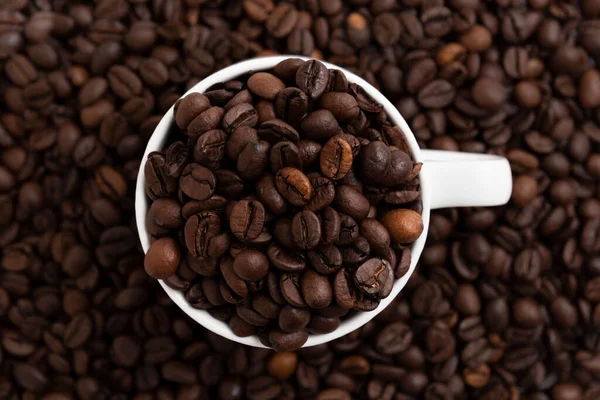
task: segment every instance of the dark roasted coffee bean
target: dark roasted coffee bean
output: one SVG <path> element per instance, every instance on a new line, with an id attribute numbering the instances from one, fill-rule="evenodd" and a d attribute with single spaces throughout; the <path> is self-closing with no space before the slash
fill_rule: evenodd
<path id="1" fill-rule="evenodd" d="M 287 141 L 283 141 L 275 144 L 270 151 L 270 162 L 272 173 L 277 173 L 281 169 L 285 167 L 290 167 L 302 170 L 302 161 L 299 149 L 294 143 Z"/>
<path id="2" fill-rule="evenodd" d="M 370 246 L 368 242 L 365 238 L 359 236 L 350 244 L 342 249 L 341 251 L 343 262 L 350 265 L 355 265 L 360 264 L 365 261 L 369 256 L 371 251 Z"/>
<path id="3" fill-rule="evenodd" d="M 298 307 L 302 307 L 306 306 L 306 304 L 301 291 L 300 275 L 296 273 L 283 273 L 280 278 L 280 287 L 281 293 L 284 298 L 287 302 L 293 306 Z"/>
<path id="4" fill-rule="evenodd" d="M 287 249 L 286 249 L 275 243 L 272 243 L 267 250 L 267 255 L 272 265 L 286 272 L 301 272 L 306 266 L 306 262 L 303 256 Z"/>
<path id="5" fill-rule="evenodd" d="M 299 348 L 307 341 L 308 337 L 308 331 L 305 329 L 290 333 L 286 333 L 282 331 L 276 330 L 272 330 L 269 335 L 269 341 L 273 348 L 275 350 L 279 352 L 288 351 Z M 256 397 L 259 398 L 265 398 L 263 397 Z"/>
<path id="6" fill-rule="evenodd" d="M 303 273 L 301 281 L 302 294 L 307 305 L 313 308 L 323 308 L 327 306 L 331 303 L 333 295 L 332 288 L 327 277 L 310 270 L 308 270 Z"/>
<path id="7" fill-rule="evenodd" d="M 222 130 L 213 130 L 206 132 L 199 137 L 193 149 L 193 157 L 196 162 L 209 168 L 210 169 L 217 169 L 221 161 L 224 157 L 225 151 L 225 145 L 227 141 L 227 135 Z"/>
<path id="8" fill-rule="evenodd" d="M 267 275 L 269 267 L 269 263 L 265 255 L 255 250 L 244 250 L 235 257 L 233 264 L 233 268 L 236 274 L 241 278 L 247 281 L 256 281 L 262 279 Z"/>
<path id="9" fill-rule="evenodd" d="M 179 186 L 182 193 L 196 200 L 205 200 L 211 197 L 214 192 L 216 184 L 215 176 L 209 169 L 197 164 L 188 164 L 182 172 L 179 182 Z"/>
<path id="10" fill-rule="evenodd" d="M 339 122 L 347 122 L 352 120 L 358 116 L 360 111 L 358 104 L 355 98 L 349 94 L 337 92 L 329 92 L 322 95 L 320 99 L 320 104 L 323 109 L 330 111 Z"/>
<path id="11" fill-rule="evenodd" d="M 307 112 L 308 108 L 308 99 L 305 93 L 299 89 L 291 87 L 293 88 L 286 88 L 280 91 L 275 100 L 274 106 L 277 117 L 282 120 L 287 121 L 293 126 L 298 126 Z"/>
<path id="12" fill-rule="evenodd" d="M 278 319 L 278 323 L 279 327 L 282 331 L 291 333 L 302 329 L 306 327 L 311 319 L 311 315 L 309 309 L 305 308 L 299 308 L 293 307 L 288 305 L 282 308 L 279 314 Z"/>
<path id="13" fill-rule="evenodd" d="M 355 272 L 354 279 L 356 280 L 358 288 L 368 295 L 376 295 L 381 293 L 389 280 L 393 280 L 391 267 L 387 261 L 375 258 L 367 261 L 358 267 Z"/>
<path id="14" fill-rule="evenodd" d="M 237 128 L 245 126 L 252 128 L 254 128 L 258 122 L 258 115 L 252 104 L 246 103 L 242 103 L 232 107 L 224 114 L 222 122 L 223 128 L 226 132 L 230 133 L 236 130 Z"/>
<path id="15" fill-rule="evenodd" d="M 352 186 L 344 185 L 336 187 L 335 194 L 333 203 L 335 208 L 339 211 L 346 214 L 359 221 L 365 219 L 369 211 L 370 205 L 368 199 Z"/>
<path id="16" fill-rule="evenodd" d="M 327 88 L 328 85 L 329 73 L 326 67 L 318 61 L 314 60 L 308 60 L 298 67 L 295 79 L 296 85 L 307 95 L 310 100 L 315 100 L 321 97 Z"/>
<path id="17" fill-rule="evenodd" d="M 188 219 L 185 225 L 185 242 L 189 252 L 197 258 L 203 258 L 207 256 L 209 242 L 212 237 L 220 233 L 220 229 L 221 221 L 218 215 L 212 211 L 205 211 L 198 213 Z"/>
<path id="18" fill-rule="evenodd" d="M 256 194 L 259 199 L 263 203 L 267 210 L 277 215 L 284 214 L 288 209 L 288 204 L 284 197 L 278 192 L 275 182 L 275 177 L 270 174 L 264 174 L 258 181 L 256 187 Z"/>
<path id="19" fill-rule="evenodd" d="M 328 110 L 322 109 L 320 110 L 314 111 L 307 115 L 305 119 L 302 120 L 300 127 L 302 132 L 307 138 L 317 140 L 326 140 L 342 132 L 341 129 L 334 115 Z"/>
<path id="20" fill-rule="evenodd" d="M 340 231 L 338 240 L 335 243 L 342 245 L 347 245 L 353 242 L 357 238 L 359 233 L 359 229 L 358 225 L 355 220 L 351 217 L 345 214 L 339 214 L 340 222 Z"/>
<path id="21" fill-rule="evenodd" d="M 342 265 L 342 255 L 337 247 L 330 245 L 323 245 L 325 246 L 320 246 L 315 249 L 308 252 L 308 260 L 313 268 L 322 274 L 331 274 L 337 271 Z"/>
<path id="22" fill-rule="evenodd" d="M 299 135 L 297 131 L 290 125 L 284 121 L 279 119 L 272 119 L 261 124 L 259 129 L 258 134 L 260 138 L 269 142 L 273 144 L 282 141 L 290 141 L 294 143 L 297 143 L 299 139 Z"/>
<path id="23" fill-rule="evenodd" d="M 269 152 L 271 147 L 269 143 L 263 140 L 256 142 L 247 144 L 240 153 L 237 160 L 237 170 L 240 176 L 245 179 L 252 180 L 256 179 L 261 176 L 266 167 L 268 162 Z"/>
<path id="24" fill-rule="evenodd" d="M 319 219 L 315 213 L 309 210 L 305 210 L 298 213 L 292 219 L 291 231 L 293 240 L 297 247 L 303 250 L 309 250 L 317 246 L 321 238 L 321 225 Z"/>
<path id="25" fill-rule="evenodd" d="M 231 232 L 239 239 L 243 241 L 250 240 L 257 238 L 260 234 L 262 232 L 265 220 L 265 211 L 262 203 L 255 201 L 241 200 L 234 205 L 230 215 L 230 222 Z"/>
<path id="26" fill-rule="evenodd" d="M 333 202 L 336 192 L 332 181 L 325 177 L 317 176 L 318 177 L 311 178 L 310 182 L 313 188 L 313 194 L 311 198 L 305 206 L 305 209 L 312 211 L 318 211 L 328 206 Z"/>
<path id="27" fill-rule="evenodd" d="M 225 146 L 226 153 L 229 158 L 236 161 L 238 157 L 246 145 L 250 143 L 256 143 L 259 141 L 257 133 L 255 129 L 245 126 L 243 126 L 236 129 L 230 134 Z"/>
<path id="28" fill-rule="evenodd" d="M 188 125 L 187 130 L 188 135 L 193 137 L 198 136 L 208 131 L 219 128 L 220 124 L 221 125 L 224 114 L 224 110 L 220 107 L 211 107 L 197 114 Z"/>
<path id="29" fill-rule="evenodd" d="M 146 185 L 146 193 L 150 198 L 154 199 L 171 195 L 175 192 L 177 184 L 176 180 L 168 175 L 168 162 L 162 154 L 158 153 L 151 153 L 145 165 Z"/>

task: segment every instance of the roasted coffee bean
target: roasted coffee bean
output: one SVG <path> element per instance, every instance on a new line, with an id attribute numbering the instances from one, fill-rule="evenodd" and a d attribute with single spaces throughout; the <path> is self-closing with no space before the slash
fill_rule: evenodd
<path id="1" fill-rule="evenodd" d="M 294 252 L 284 248 L 275 243 L 272 243 L 267 250 L 267 255 L 272 265 L 286 272 L 299 272 L 305 269 L 306 263 L 304 257 Z"/>
<path id="2" fill-rule="evenodd" d="M 214 192 L 216 184 L 215 176 L 209 169 L 197 164 L 192 164 L 187 165 L 183 170 L 179 182 L 179 186 L 182 193 L 196 200 L 205 200 L 211 197 Z"/>
<path id="3" fill-rule="evenodd" d="M 227 141 L 227 135 L 222 130 L 213 130 L 206 132 L 199 137 L 193 149 L 193 157 L 196 162 L 210 169 L 214 170 L 218 168 L 222 159 L 224 158 L 225 152 L 225 145 Z"/>
<path id="4" fill-rule="evenodd" d="M 321 225 L 319 219 L 315 213 L 309 210 L 305 210 L 298 213 L 292 219 L 291 231 L 293 240 L 297 247 L 303 250 L 310 250 L 317 246 L 321 238 Z"/>
<path id="5" fill-rule="evenodd" d="M 293 306 L 298 307 L 302 307 L 306 306 L 306 304 L 301 291 L 300 280 L 299 274 L 295 273 L 286 273 L 281 275 L 280 280 L 280 287 L 281 293 L 284 298 L 287 302 Z"/>
<path id="6" fill-rule="evenodd" d="M 296 349 L 300 347 L 307 341 L 308 337 L 308 331 L 305 329 L 290 333 L 286 333 L 282 331 L 278 330 L 272 330 L 269 335 L 269 342 L 273 348 L 275 350 L 279 352 L 290 351 Z M 265 398 L 263 397 L 256 397 L 259 398 Z"/>
<path id="7" fill-rule="evenodd" d="M 233 268 L 236 274 L 241 278 L 247 281 L 256 281 L 262 279 L 267 275 L 269 267 L 269 263 L 266 256 L 259 252 L 254 250 L 244 250 L 235 257 L 233 264 Z"/>
<path id="8" fill-rule="evenodd" d="M 311 178 L 310 182 L 312 186 L 313 190 L 313 194 L 311 198 L 304 207 L 308 210 L 316 212 L 328 206 L 333 202 L 336 192 L 333 182 L 329 179 L 321 176 L 316 176 L 318 177 Z"/>
<path id="9" fill-rule="evenodd" d="M 240 240 L 245 241 L 255 239 L 262 233 L 265 220 L 265 211 L 262 203 L 255 201 L 241 200 L 234 205 L 230 214 L 230 224 L 231 232 Z"/>
<path id="10" fill-rule="evenodd" d="M 339 137 L 337 137 L 329 140 L 324 146 L 321 152 L 320 159 L 320 163 L 321 171 L 325 177 L 334 180 L 342 179 L 348 172 L 352 166 L 353 159 L 351 146 L 347 142 Z"/>
<path id="11" fill-rule="evenodd" d="M 226 132 L 230 133 L 243 126 L 254 128 L 258 122 L 258 115 L 252 104 L 246 103 L 242 103 L 232 107 L 224 114 L 222 122 L 223 128 Z"/>
<path id="12" fill-rule="evenodd" d="M 335 119 L 342 123 L 350 121 L 357 117 L 358 117 L 360 110 L 357 102 L 355 98 L 349 94 L 337 92 L 327 92 L 322 95 L 320 99 L 320 104 L 322 108 L 331 112 Z"/>
<path id="13" fill-rule="evenodd" d="M 208 98 L 202 94 L 198 93 L 192 93 L 178 101 L 175 105 L 175 120 L 180 129 L 187 129 L 191 122 L 199 115 L 210 108 L 210 102 Z"/>
<path id="14" fill-rule="evenodd" d="M 299 89 L 294 87 L 281 90 L 278 94 L 274 104 L 275 112 L 278 118 L 282 120 L 287 121 L 293 126 L 298 126 L 307 112 L 308 108 L 308 99 L 305 93 Z"/>
<path id="15" fill-rule="evenodd" d="M 352 186 L 345 185 L 341 185 L 336 188 L 333 204 L 336 209 L 341 212 L 346 214 L 359 221 L 365 219 L 369 211 L 370 205 L 368 199 Z"/>
<path id="16" fill-rule="evenodd" d="M 313 194 L 313 188 L 307 177 L 298 169 L 285 167 L 279 170 L 276 175 L 275 182 L 278 191 L 283 196 L 291 203 L 297 206 L 301 206 L 307 203 L 311 198 Z"/>
<path id="17" fill-rule="evenodd" d="M 169 196 L 175 192 L 177 185 L 177 181 L 172 177 L 168 176 L 168 171 L 169 171 L 167 162 L 162 154 L 158 153 L 153 153 L 149 155 L 148 161 L 145 165 L 145 174 L 147 178 L 146 192 L 149 197 L 153 199 Z"/>
<path id="18" fill-rule="evenodd" d="M 368 241 L 364 238 L 359 236 L 351 243 L 347 246 L 341 249 L 341 251 L 343 262 L 350 265 L 355 265 L 360 264 L 366 260 L 370 256 L 371 250 Z"/>
<path id="19" fill-rule="evenodd" d="M 283 141 L 275 144 L 270 151 L 270 162 L 272 173 L 277 173 L 281 169 L 287 167 L 295 168 L 301 170 L 302 170 L 302 161 L 299 149 L 294 143 L 287 141 Z"/>
<path id="20" fill-rule="evenodd" d="M 308 260 L 313 268 L 318 272 L 322 274 L 331 274 L 336 272 L 342 265 L 342 255 L 340 251 L 336 246 L 330 245 L 324 245 L 318 247 L 315 249 L 308 252 Z"/>
<path id="21" fill-rule="evenodd" d="M 397 243 L 410 243 L 415 241 L 420 235 L 423 229 L 423 226 L 421 216 L 417 213 L 411 210 L 405 209 L 398 209 L 387 212 L 383 217 L 381 221 L 382 223 L 388 231 L 393 241 Z"/>
<path id="22" fill-rule="evenodd" d="M 144 259 L 144 266 L 147 274 L 156 279 L 164 279 L 174 274 L 178 267 L 181 259 L 180 251 L 176 242 L 170 238 L 161 238 L 153 243 Z"/>
<path id="23" fill-rule="evenodd" d="M 368 295 L 378 295 L 383 291 L 389 280 L 393 280 L 393 272 L 389 263 L 385 260 L 375 258 L 367 261 L 358 267 L 355 272 L 354 279 L 356 280 L 358 288 Z"/>
<path id="24" fill-rule="evenodd" d="M 185 225 L 185 242 L 188 249 L 193 256 L 197 258 L 205 258 L 208 254 L 208 248 L 210 239 L 214 236 L 220 233 L 220 229 L 221 221 L 218 215 L 212 211 L 202 211 L 189 218 Z"/>
<path id="25" fill-rule="evenodd" d="M 189 136 L 194 137 L 198 136 L 202 134 L 211 130 L 216 129 L 220 126 L 224 115 L 224 110 L 220 107 L 211 107 L 203 111 L 199 114 L 188 124 L 187 128 L 187 132 Z"/>
<path id="26" fill-rule="evenodd" d="M 313 60 L 306 61 L 298 67 L 295 79 L 296 85 L 307 95 L 310 100 L 314 101 L 321 97 L 327 88 L 328 84 L 329 74 L 327 67 L 318 61 Z"/>
<path id="27" fill-rule="evenodd" d="M 299 142 L 299 134 L 293 127 L 284 121 L 279 119 L 272 119 L 262 123 L 258 131 L 258 134 L 260 138 L 273 144 L 282 141 L 289 141 L 295 143 Z"/>
<path id="28" fill-rule="evenodd" d="M 270 174 L 264 174 L 258 181 L 256 187 L 256 194 L 259 199 L 264 205 L 267 210 L 277 215 L 283 214 L 287 212 L 289 205 L 285 199 L 277 190 L 274 176 Z"/>
<path id="29" fill-rule="evenodd" d="M 225 150 L 228 157 L 233 160 L 237 160 L 238 157 L 247 144 L 252 143 L 256 143 L 259 141 L 257 133 L 255 129 L 246 126 L 242 126 L 234 130 L 230 135 L 225 145 Z"/>
<path id="30" fill-rule="evenodd" d="M 256 142 L 247 144 L 240 153 L 237 160 L 237 170 L 240 176 L 245 179 L 252 180 L 256 179 L 261 176 L 267 166 L 270 148 L 271 147 L 268 142 L 263 140 Z"/>
<path id="31" fill-rule="evenodd" d="M 311 270 L 307 270 L 302 274 L 301 285 L 303 297 L 307 305 L 313 308 L 323 308 L 327 306 L 331 303 L 333 295 L 332 288 L 326 276 L 317 273 Z"/>
<path id="32" fill-rule="evenodd" d="M 347 245 L 353 242 L 357 238 L 359 233 L 359 229 L 358 225 L 355 220 L 351 217 L 345 214 L 340 214 L 339 218 L 340 220 L 340 230 L 339 237 L 336 243 L 342 245 Z"/>

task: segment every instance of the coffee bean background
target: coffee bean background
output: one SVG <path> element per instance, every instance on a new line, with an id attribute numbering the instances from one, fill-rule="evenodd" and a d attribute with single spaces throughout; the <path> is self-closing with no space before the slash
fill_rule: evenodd
<path id="1" fill-rule="evenodd" d="M 598 399 L 600 347 L 600 128 L 600 74 L 595 67 L 600 50 L 600 3 L 596 1 L 501 0 L 481 2 L 470 0 L 308 0 L 304 1 L 238 0 L 101 0 L 83 3 L 63 0 L 4 0 L 0 6 L 0 205 L 0 399 L 295 399 L 530 399 L 535 400 Z M 428 242 L 417 271 L 397 301 L 371 323 L 333 343 L 288 354 L 243 347 L 207 332 L 185 317 L 145 272 L 133 220 L 134 181 L 145 144 L 163 113 L 197 80 L 237 60 L 278 53 L 297 53 L 331 61 L 358 73 L 383 91 L 402 112 L 423 147 L 503 154 L 509 158 L 516 180 L 510 205 L 501 208 L 448 210 L 433 213 Z M 264 106 L 258 114 L 275 112 Z"/>

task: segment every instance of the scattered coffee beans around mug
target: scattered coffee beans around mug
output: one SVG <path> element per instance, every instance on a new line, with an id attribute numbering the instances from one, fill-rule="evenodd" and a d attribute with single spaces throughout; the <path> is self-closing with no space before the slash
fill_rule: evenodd
<path id="1" fill-rule="evenodd" d="M 153 241 L 143 261 L 148 274 L 183 292 L 191 307 L 208 310 L 215 318 L 226 321 L 237 336 L 258 335 L 264 344 L 284 352 L 302 347 L 310 333 L 334 332 L 342 319 L 357 312 L 373 310 L 391 292 L 394 281 L 406 273 L 410 265 L 410 246 L 423 232 L 421 195 L 418 175 L 422 165 L 413 161 L 404 133 L 390 122 L 382 107 L 358 85 L 349 83 L 341 70 L 327 68 L 318 61 L 289 58 L 268 71 L 251 73 L 211 88 L 210 95 L 191 93 L 175 103 L 175 122 L 169 142 L 163 151 L 151 153 L 145 163 L 146 193 L 152 201 L 145 223 Z"/>

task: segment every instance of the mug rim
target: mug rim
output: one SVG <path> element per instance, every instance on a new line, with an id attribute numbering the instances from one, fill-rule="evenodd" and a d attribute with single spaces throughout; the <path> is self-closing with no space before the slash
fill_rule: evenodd
<path id="1" fill-rule="evenodd" d="M 421 171 L 419 175 L 423 208 L 422 213 L 423 231 L 419 237 L 411 246 L 411 262 L 408 272 L 401 278 L 395 280 L 390 295 L 381 301 L 375 310 L 369 311 L 361 311 L 342 321 L 335 331 L 324 334 L 309 334 L 308 339 L 302 347 L 309 347 L 325 343 L 339 338 L 363 326 L 386 308 L 400 293 L 412 275 L 425 245 L 430 221 L 430 194 L 428 176 Z M 145 255 L 150 246 L 150 236 L 147 231 L 145 222 L 150 200 L 145 193 L 145 162 L 151 152 L 162 150 L 174 124 L 174 104 L 163 116 L 151 136 L 144 152 L 136 180 L 135 199 L 135 212 L 137 231 Z M 257 335 L 242 337 L 235 335 L 226 322 L 216 319 L 205 310 L 192 308 L 184 297 L 183 292 L 171 288 L 162 280 L 158 280 L 163 289 L 175 304 L 191 318 L 209 330 L 230 340 L 253 347 L 269 348 L 261 343 Z M 180 97 L 182 98 L 192 93 L 203 93 L 213 85 L 227 81 L 250 72 L 257 72 L 271 69 L 281 61 L 292 58 L 308 60 L 313 58 L 294 55 L 279 55 L 245 60 L 222 69 L 204 78 Z M 338 69 L 344 72 L 349 83 L 357 83 L 375 100 L 382 104 L 389 119 L 402 130 L 409 145 L 415 162 L 422 162 L 421 151 L 416 139 L 407 123 L 395 106 L 377 89 L 361 77 L 341 67 L 321 60 L 316 60 L 322 63 L 329 69 Z"/>

